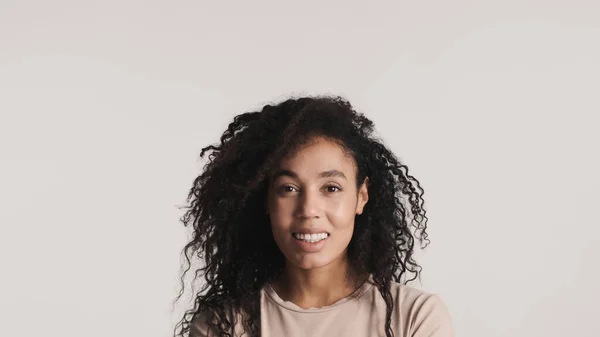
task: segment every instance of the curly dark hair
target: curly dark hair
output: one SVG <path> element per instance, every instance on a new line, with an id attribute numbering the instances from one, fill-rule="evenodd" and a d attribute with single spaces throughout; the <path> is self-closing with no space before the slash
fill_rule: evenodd
<path id="1" fill-rule="evenodd" d="M 194 307 L 186 312 L 175 328 L 175 336 L 187 336 L 195 319 L 204 313 L 211 313 L 210 326 L 220 332 L 221 336 L 233 336 L 235 321 L 231 313 L 244 311 L 243 328 L 251 336 L 260 336 L 260 292 L 263 286 L 280 275 L 284 269 L 285 258 L 274 241 L 265 204 L 269 175 L 280 161 L 317 136 L 336 141 L 352 156 L 357 168 L 357 187 L 368 177 L 369 202 L 365 206 L 363 213 L 355 216 L 355 229 L 348 247 L 348 259 L 351 267 L 362 275 L 370 275 L 386 304 L 385 332 L 387 337 L 392 337 L 391 318 L 394 304 L 390 289 L 392 282 L 407 283 L 419 277 L 422 268 L 413 259 L 414 241 L 418 239 L 424 249 L 429 243 L 423 197 L 424 192 L 417 180 L 408 173 L 408 169 L 374 134 L 374 123 L 353 108 L 347 100 L 338 96 L 315 96 L 288 99 L 276 105 L 266 105 L 259 111 L 242 113 L 236 116 L 222 135 L 218 144 L 207 146 L 201 150 L 200 159 L 208 153 L 208 160 L 201 175 L 195 179 L 187 199 L 186 211 L 180 220 L 184 225 L 193 227 L 192 239 L 184 246 L 185 263 L 178 300 L 184 292 L 185 286 L 184 278 L 191 268 L 191 259 L 198 257 L 203 265 L 195 271 L 194 282 L 202 274 L 206 283 L 194 296 Z"/>

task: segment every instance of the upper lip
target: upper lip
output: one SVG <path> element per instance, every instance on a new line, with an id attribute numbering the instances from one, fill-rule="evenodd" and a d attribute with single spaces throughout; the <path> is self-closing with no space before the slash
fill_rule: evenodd
<path id="1" fill-rule="evenodd" d="M 321 229 L 315 228 L 302 228 L 304 229 L 300 229 L 293 231 L 293 233 L 308 234 L 329 233 L 326 231 Z"/>

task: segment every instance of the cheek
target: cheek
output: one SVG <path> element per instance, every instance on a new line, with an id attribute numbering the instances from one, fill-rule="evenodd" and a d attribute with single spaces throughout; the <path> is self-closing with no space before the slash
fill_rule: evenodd
<path id="1" fill-rule="evenodd" d="M 333 203 L 328 207 L 327 212 L 327 216 L 332 225 L 336 228 L 341 228 L 353 227 L 356 213 L 355 212 L 355 201 L 351 199 L 347 200 L 339 200 L 341 202 Z"/>
<path id="2" fill-rule="evenodd" d="M 338 251 L 343 251 L 349 243 L 353 235 L 355 218 L 355 206 L 354 201 L 350 199 L 336 205 L 328 209 L 327 215 L 328 219 L 332 226 L 333 233 L 331 249 Z"/>
<path id="3" fill-rule="evenodd" d="M 289 203 L 281 202 L 275 202 L 271 204 L 269 213 L 269 217 L 273 228 L 282 230 L 288 228 L 292 227 L 293 213 L 293 207 Z"/>
<path id="4" fill-rule="evenodd" d="M 270 223 L 272 235 L 280 249 L 284 246 L 289 238 L 290 234 L 291 224 L 290 217 L 285 215 L 280 209 L 279 211 L 270 213 Z"/>
<path id="5" fill-rule="evenodd" d="M 284 232 L 273 229 L 273 236 L 274 240 L 280 251 L 284 252 L 286 247 L 289 245 L 287 235 L 284 234 Z"/>

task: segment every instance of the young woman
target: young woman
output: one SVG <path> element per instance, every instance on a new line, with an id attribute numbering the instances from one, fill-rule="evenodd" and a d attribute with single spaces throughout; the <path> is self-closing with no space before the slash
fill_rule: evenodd
<path id="1" fill-rule="evenodd" d="M 415 239 L 427 246 L 426 220 L 422 190 L 418 182 L 391 151 L 372 135 L 374 126 L 368 118 L 354 110 L 350 103 L 340 97 L 306 97 L 264 106 L 261 111 L 244 113 L 235 117 L 217 144 L 201 149 L 201 158 L 210 151 L 204 171 L 195 181 L 188 197 L 189 207 L 181 222 L 193 228 L 193 238 L 184 248 L 188 267 L 182 277 L 182 283 L 194 257 L 200 258 L 204 265 L 194 274 L 203 276 L 204 286 L 195 296 L 195 306 L 187 312 L 176 328 L 176 335 L 196 337 L 214 336 L 311 337 L 345 336 L 453 337 L 452 325 L 448 312 L 440 297 L 405 285 L 419 276 L 421 268 L 412 258 Z"/>

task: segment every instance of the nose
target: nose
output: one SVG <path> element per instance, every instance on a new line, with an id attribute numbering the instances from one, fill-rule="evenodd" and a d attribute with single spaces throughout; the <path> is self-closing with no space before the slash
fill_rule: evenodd
<path id="1" fill-rule="evenodd" d="M 319 218 L 321 211 L 320 206 L 321 202 L 320 202 L 318 193 L 309 191 L 305 191 L 300 194 L 297 210 L 297 216 L 301 218 L 307 218 L 305 219 L 315 218 Z"/>

